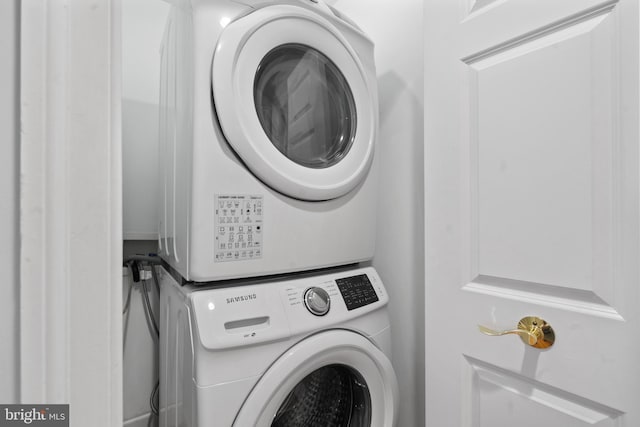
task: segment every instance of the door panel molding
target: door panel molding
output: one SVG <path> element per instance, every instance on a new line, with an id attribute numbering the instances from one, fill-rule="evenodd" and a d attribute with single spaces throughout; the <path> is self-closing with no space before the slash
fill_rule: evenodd
<path id="1" fill-rule="evenodd" d="M 543 29 L 463 59 L 468 67 L 463 83 L 468 95 L 468 109 L 463 121 L 469 145 L 462 151 L 468 162 L 468 177 L 462 181 L 470 198 L 463 201 L 464 224 L 468 224 L 469 282 L 480 276 L 504 289 L 506 284 L 532 284 L 528 294 L 544 289 L 542 300 L 549 287 L 560 287 L 555 299 L 578 298 L 578 307 L 586 300 L 594 312 L 621 319 L 616 299 L 623 295 L 619 284 L 614 279 L 614 261 L 620 250 L 616 245 L 616 225 L 622 221 L 618 207 L 620 197 L 616 190 L 625 178 L 615 166 L 620 151 L 619 124 L 615 118 L 621 107 L 618 76 L 620 65 L 617 43 L 615 2 L 609 2 Z M 557 64 L 557 69 L 536 69 L 536 63 Z M 565 288 L 584 292 L 570 293 Z"/>
<path id="2" fill-rule="evenodd" d="M 469 0 L 469 15 L 467 19 L 471 19 L 476 16 L 480 14 L 485 13 L 505 2 L 509 1 L 511 0 Z"/>
<path id="3" fill-rule="evenodd" d="M 542 27 L 469 55 L 461 59 L 465 63 L 469 65 L 484 61 L 491 57 L 495 57 L 506 51 L 518 52 L 520 47 L 524 45 L 532 46 L 537 44 L 538 40 L 542 46 L 573 35 L 588 32 L 602 21 L 615 7 L 619 0 L 612 0 L 580 12 Z M 509 0 L 478 0 L 476 4 L 481 2 L 490 5 L 498 6 L 495 2 L 503 2 Z"/>
<path id="4" fill-rule="evenodd" d="M 529 282 L 520 281 L 488 276 L 479 276 L 461 289 L 465 291 L 522 302 L 596 316 L 613 320 L 624 321 L 623 317 L 612 307 L 600 298 L 593 292 Z"/>
<path id="5" fill-rule="evenodd" d="M 514 421 L 511 425 L 530 426 L 549 424 L 545 420 L 545 412 L 558 412 L 564 414 L 566 423 L 563 427 L 596 426 L 601 427 L 618 425 L 616 420 L 624 415 L 624 412 L 535 380 L 519 374 L 465 355 L 466 368 L 468 371 L 465 376 L 470 381 L 465 385 L 467 389 L 466 396 L 470 401 L 467 406 L 472 411 L 468 418 L 471 422 L 468 427 L 489 427 L 496 424 L 484 420 L 497 415 L 492 411 L 483 411 L 483 406 L 491 405 L 498 399 L 504 399 L 506 404 L 498 415 L 500 422 Z M 505 403 L 501 400 L 500 405 Z"/>

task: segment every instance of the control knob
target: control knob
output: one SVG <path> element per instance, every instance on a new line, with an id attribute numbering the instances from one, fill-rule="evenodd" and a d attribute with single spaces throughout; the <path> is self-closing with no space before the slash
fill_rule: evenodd
<path id="1" fill-rule="evenodd" d="M 305 305 L 309 311 L 313 314 L 317 316 L 323 316 L 329 312 L 330 306 L 330 297 L 328 293 L 322 288 L 318 287 L 311 287 L 305 291 L 304 297 L 304 301 Z"/>

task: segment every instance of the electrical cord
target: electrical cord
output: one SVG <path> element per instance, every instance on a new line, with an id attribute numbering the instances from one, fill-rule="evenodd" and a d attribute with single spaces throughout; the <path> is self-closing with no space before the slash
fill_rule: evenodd
<path id="1" fill-rule="evenodd" d="M 131 296 L 133 287 L 133 283 L 129 283 L 128 287 L 127 296 L 126 300 L 124 305 L 122 314 L 124 315 L 127 314 L 128 311 L 130 306 Z"/>
<path id="2" fill-rule="evenodd" d="M 159 340 L 159 330 L 156 318 L 153 312 L 149 296 L 149 290 L 147 284 L 147 280 L 141 280 L 143 298 L 142 299 L 145 312 L 145 317 L 147 318 L 147 322 L 150 328 L 150 333 L 156 342 Z M 152 412 L 155 416 L 159 416 L 159 405 L 158 401 L 159 383 L 159 379 L 152 390 L 149 400 L 149 405 Z M 155 269 L 153 265 L 151 265 L 152 275 L 155 280 Z M 159 292 L 159 285 L 158 290 Z"/>
<path id="3" fill-rule="evenodd" d="M 152 277 L 153 278 L 157 293 L 160 295 L 160 288 L 159 281 L 156 269 L 153 265 L 151 265 L 151 269 Z"/>
<path id="4" fill-rule="evenodd" d="M 129 311 L 131 294 L 135 282 L 141 282 L 142 294 L 141 300 L 147 324 L 150 334 L 156 343 L 159 341 L 159 332 L 158 323 L 154 314 L 149 296 L 150 290 L 148 286 L 147 280 L 140 277 L 140 270 L 144 271 L 145 264 L 150 266 L 155 287 L 159 295 L 160 291 L 159 282 L 154 265 L 159 263 L 156 257 L 132 257 L 124 261 L 126 266 L 127 265 L 131 271 L 132 275 L 132 282 L 129 288 L 127 298 L 123 310 L 123 316 Z M 159 380 L 157 380 L 152 390 L 149 400 L 149 405 L 152 413 L 156 418 L 159 414 Z M 152 416 L 149 420 L 151 423 Z"/>
<path id="5" fill-rule="evenodd" d="M 158 417 L 157 415 L 152 413 L 148 418 L 147 423 L 147 427 L 157 427 L 158 425 Z"/>
<path id="6" fill-rule="evenodd" d="M 156 320 L 155 316 L 152 309 L 149 297 L 149 290 L 147 286 L 147 280 L 141 280 L 142 288 L 143 289 L 142 296 L 143 306 L 145 311 L 145 315 L 147 319 L 147 322 L 150 328 L 150 332 L 153 338 L 157 341 L 159 337 L 159 329 Z"/>
<path id="7" fill-rule="evenodd" d="M 156 340 L 160 339 L 159 338 L 159 329 L 154 315 L 152 309 L 149 298 L 149 295 L 147 287 L 147 281 L 144 279 L 142 284 L 144 293 L 145 306 L 148 311 L 148 315 L 151 319 L 154 330 L 156 334 Z M 159 379 L 155 385 L 150 396 L 149 402 L 150 408 L 153 414 L 157 416 L 159 415 L 159 404 L 158 400 L 159 386 Z M 151 272 L 159 294 L 159 286 L 154 266 L 151 264 Z"/>
<path id="8" fill-rule="evenodd" d="M 157 416 L 159 415 L 159 399 L 158 395 L 159 391 L 159 380 L 158 380 L 155 385 L 152 391 L 149 402 L 150 407 L 153 414 Z"/>

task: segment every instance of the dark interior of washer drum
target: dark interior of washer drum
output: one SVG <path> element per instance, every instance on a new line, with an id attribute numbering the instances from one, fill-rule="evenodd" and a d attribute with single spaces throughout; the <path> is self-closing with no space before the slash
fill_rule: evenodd
<path id="1" fill-rule="evenodd" d="M 289 393 L 275 416 L 271 426 L 276 427 L 368 427 L 371 423 L 371 402 L 369 390 L 362 376 L 354 370 L 343 365 L 329 365 L 316 370 L 308 375 Z"/>

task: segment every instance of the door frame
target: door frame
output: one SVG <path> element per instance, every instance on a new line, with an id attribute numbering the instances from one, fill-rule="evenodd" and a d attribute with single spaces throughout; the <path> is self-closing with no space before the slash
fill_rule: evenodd
<path id="1" fill-rule="evenodd" d="M 122 345 L 121 286 L 122 234 L 120 56 L 121 0 L 59 0 L 21 0 L 20 33 L 20 114 L 21 118 L 20 203 L 20 365 L 19 369 L 20 401 L 24 404 L 69 403 L 72 425 L 112 426 L 122 424 Z"/>

